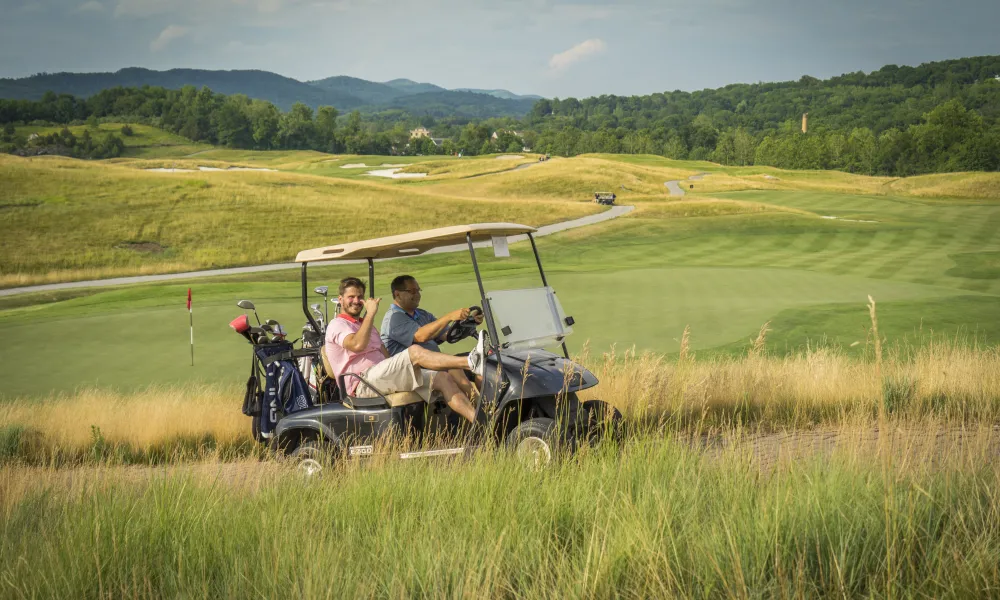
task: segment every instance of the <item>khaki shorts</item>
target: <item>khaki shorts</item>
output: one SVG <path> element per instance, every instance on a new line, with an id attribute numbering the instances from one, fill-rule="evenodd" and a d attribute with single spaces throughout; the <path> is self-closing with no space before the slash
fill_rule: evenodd
<path id="1" fill-rule="evenodd" d="M 359 381 L 354 396 L 364 398 L 378 397 L 378 392 L 389 394 L 400 392 L 416 392 L 425 402 L 429 400 L 431 393 L 431 382 L 436 372 L 413 365 L 408 352 L 403 351 L 372 366 L 361 374 L 364 379 L 379 391 L 375 391 Z"/>

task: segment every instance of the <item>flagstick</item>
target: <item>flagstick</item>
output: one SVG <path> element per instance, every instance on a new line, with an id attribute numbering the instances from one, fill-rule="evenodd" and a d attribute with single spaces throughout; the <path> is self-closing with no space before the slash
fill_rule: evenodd
<path id="1" fill-rule="evenodd" d="M 193 332 L 193 308 L 189 308 L 190 326 L 190 334 L 191 356 L 191 366 L 194 367 L 194 355 Z"/>

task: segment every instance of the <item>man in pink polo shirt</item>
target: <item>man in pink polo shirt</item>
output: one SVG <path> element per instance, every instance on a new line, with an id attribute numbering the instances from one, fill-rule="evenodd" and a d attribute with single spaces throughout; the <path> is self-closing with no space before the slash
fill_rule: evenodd
<path id="1" fill-rule="evenodd" d="M 482 378 L 485 364 L 484 333 L 480 333 L 477 347 L 466 357 L 449 355 L 430 351 L 415 344 L 391 358 L 373 324 L 381 298 L 365 298 L 366 285 L 357 278 L 349 277 L 342 280 L 339 287 L 339 302 L 343 312 L 331 321 L 326 332 L 324 350 L 336 377 L 346 373 L 359 374 L 373 387 L 384 394 L 413 391 L 428 401 L 432 390 L 440 390 L 450 408 L 474 424 L 477 420 L 475 408 L 448 371 L 452 369 L 468 369 Z M 378 393 L 362 383 L 355 377 L 346 377 L 344 394 L 360 397 L 376 397 Z"/>

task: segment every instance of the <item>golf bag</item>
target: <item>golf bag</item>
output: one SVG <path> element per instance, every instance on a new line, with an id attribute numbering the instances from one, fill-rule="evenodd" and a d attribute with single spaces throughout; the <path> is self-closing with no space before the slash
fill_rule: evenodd
<path id="1" fill-rule="evenodd" d="M 247 398 L 244 403 L 244 414 L 259 417 L 260 436 L 265 439 L 269 439 L 277 422 L 282 416 L 315 406 L 307 383 L 298 367 L 297 360 L 298 354 L 289 342 L 271 344 L 254 346 L 255 357 L 263 369 L 264 373 L 263 389 L 256 392 L 257 402 L 249 401 L 251 384 L 248 380 Z M 256 370 L 251 379 L 256 377 Z"/>

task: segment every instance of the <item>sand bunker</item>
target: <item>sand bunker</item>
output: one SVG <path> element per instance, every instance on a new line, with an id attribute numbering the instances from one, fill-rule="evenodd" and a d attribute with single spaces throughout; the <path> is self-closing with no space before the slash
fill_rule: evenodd
<path id="1" fill-rule="evenodd" d="M 409 179 L 426 177 L 428 173 L 398 173 L 402 169 L 397 167 L 397 168 L 375 170 L 367 172 L 366 175 L 398 179 Z"/>
<path id="2" fill-rule="evenodd" d="M 525 157 L 522 155 L 502 155 L 495 158 L 498 160 L 512 160 L 521 159 Z"/>

